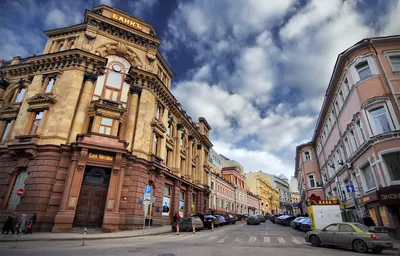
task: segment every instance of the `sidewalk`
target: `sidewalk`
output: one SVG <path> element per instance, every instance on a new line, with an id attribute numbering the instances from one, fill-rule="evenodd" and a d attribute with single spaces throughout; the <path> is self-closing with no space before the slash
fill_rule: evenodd
<path id="1" fill-rule="evenodd" d="M 91 234 L 89 230 L 86 235 L 86 240 L 112 239 L 123 238 L 128 238 L 145 236 L 156 235 L 160 234 L 171 233 L 171 225 L 160 227 L 150 227 L 150 233 L 146 227 L 145 234 L 142 229 L 127 231 L 123 231 L 111 233 L 100 233 L 98 232 L 92 233 Z M 19 240 L 20 241 L 43 241 L 82 240 L 83 238 L 83 232 L 79 233 L 75 232 L 68 233 L 64 233 L 38 232 L 40 233 L 26 234 L 21 234 Z M 17 238 L 17 235 L 0 235 L 0 242 L 15 242 Z"/>

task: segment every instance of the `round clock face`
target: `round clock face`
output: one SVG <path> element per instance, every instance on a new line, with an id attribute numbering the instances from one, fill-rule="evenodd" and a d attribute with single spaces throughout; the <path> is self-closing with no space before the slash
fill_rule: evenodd
<path id="1" fill-rule="evenodd" d="M 114 64 L 112 67 L 114 71 L 119 72 L 122 70 L 121 66 L 118 64 Z"/>

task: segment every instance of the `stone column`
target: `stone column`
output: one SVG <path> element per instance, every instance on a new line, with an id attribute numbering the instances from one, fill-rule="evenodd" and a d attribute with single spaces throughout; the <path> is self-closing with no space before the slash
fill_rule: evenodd
<path id="1" fill-rule="evenodd" d="M 76 136 L 81 133 L 83 133 L 84 124 L 88 114 L 88 110 L 90 105 L 94 84 L 97 79 L 98 75 L 89 73 L 86 73 L 84 79 L 84 83 L 82 92 L 79 101 L 77 109 L 74 120 L 73 121 L 72 127 L 69 138 L 69 143 L 70 143 L 76 140 Z"/>
<path id="2" fill-rule="evenodd" d="M 130 151 L 132 149 L 133 143 L 133 137 L 136 124 L 137 111 L 142 90 L 140 87 L 134 86 L 130 88 L 131 95 L 130 104 L 129 104 L 127 117 L 125 123 L 126 121 L 125 130 L 125 134 L 124 138 L 129 144 L 127 149 Z"/>
<path id="3" fill-rule="evenodd" d="M 187 161 L 185 177 L 186 179 L 190 179 L 191 178 L 192 162 L 192 153 L 193 137 L 192 138 L 190 134 L 189 139 L 189 143 L 187 155 Z"/>
<path id="4" fill-rule="evenodd" d="M 182 130 L 178 129 L 177 130 L 177 137 L 175 145 L 174 155 L 175 157 L 175 172 L 177 173 L 181 173 L 180 160 L 180 148 L 181 150 L 180 143 L 180 139 L 182 135 Z"/>
<path id="5" fill-rule="evenodd" d="M 5 80 L 0 80 L 0 102 L 4 101 L 3 100 L 4 93 L 9 84 L 9 82 Z"/>

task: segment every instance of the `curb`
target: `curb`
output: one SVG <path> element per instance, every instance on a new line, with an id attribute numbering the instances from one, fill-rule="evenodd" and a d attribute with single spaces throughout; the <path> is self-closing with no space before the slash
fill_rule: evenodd
<path id="1" fill-rule="evenodd" d="M 132 238 L 138 237 L 142 237 L 155 235 L 159 235 L 163 234 L 172 233 L 171 231 L 164 231 L 164 232 L 149 234 L 132 235 L 128 236 L 123 236 L 103 237 L 90 237 L 86 236 L 85 240 L 96 240 L 113 239 Z M 23 242 L 30 241 L 28 242 L 37 241 L 82 241 L 82 238 L 75 237 L 72 237 L 68 238 L 34 238 L 22 239 L 20 238 L 19 242 Z M 8 240 L 10 239 L 4 240 L 6 239 L 0 239 L 0 242 L 15 242 L 16 240 L 17 239 Z"/>

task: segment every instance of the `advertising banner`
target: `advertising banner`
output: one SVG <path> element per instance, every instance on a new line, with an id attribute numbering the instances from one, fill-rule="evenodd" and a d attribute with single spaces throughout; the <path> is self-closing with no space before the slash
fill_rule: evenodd
<path id="1" fill-rule="evenodd" d="M 170 198 L 168 197 L 163 197 L 162 216 L 169 216 L 170 212 Z"/>
<path id="2" fill-rule="evenodd" d="M 179 204 L 179 214 L 182 218 L 184 215 L 184 201 L 180 201 Z"/>

